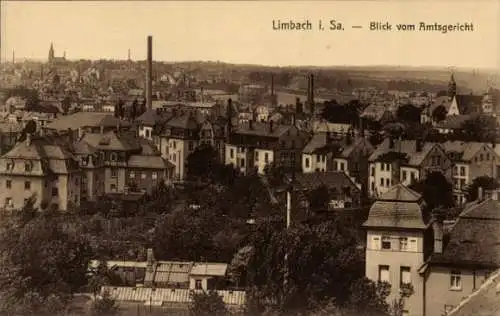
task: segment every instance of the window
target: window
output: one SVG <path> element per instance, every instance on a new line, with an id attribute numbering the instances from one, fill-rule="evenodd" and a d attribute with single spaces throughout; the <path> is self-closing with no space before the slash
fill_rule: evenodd
<path id="1" fill-rule="evenodd" d="M 193 151 L 194 147 L 194 145 L 193 141 L 189 141 L 188 145 L 189 151 Z"/>
<path id="2" fill-rule="evenodd" d="M 158 174 L 157 172 L 152 172 L 152 178 L 153 180 L 157 180 Z"/>
<path id="3" fill-rule="evenodd" d="M 380 237 L 378 236 L 372 236 L 371 247 L 371 249 L 377 250 L 380 249 Z"/>
<path id="4" fill-rule="evenodd" d="M 146 176 L 146 172 L 142 172 L 141 175 L 141 179 L 144 179 L 142 180 L 146 179 L 147 175 Z"/>
<path id="5" fill-rule="evenodd" d="M 310 167 L 310 163 L 309 158 L 305 158 L 305 167 L 308 168 Z"/>
<path id="6" fill-rule="evenodd" d="M 450 289 L 453 290 L 460 290 L 462 289 L 461 276 L 461 272 L 459 271 L 451 271 L 450 278 Z"/>
<path id="7" fill-rule="evenodd" d="M 14 165 L 12 162 L 8 162 L 6 166 L 6 169 L 9 171 L 13 169 Z"/>
<path id="8" fill-rule="evenodd" d="M 240 162 L 240 167 L 243 167 L 241 168 L 245 167 L 245 159 L 241 159 Z"/>
<path id="9" fill-rule="evenodd" d="M 7 189 L 11 189 L 12 187 L 12 181 L 10 180 L 6 180 L 6 187 Z"/>
<path id="10" fill-rule="evenodd" d="M 129 176 L 129 177 L 133 179 L 134 177 L 135 179 L 135 172 L 134 171 L 130 171 Z"/>
<path id="11" fill-rule="evenodd" d="M 391 240 L 389 236 L 383 236 L 382 239 L 382 249 L 389 250 L 391 249 Z"/>
<path id="12" fill-rule="evenodd" d="M 255 153 L 255 161 L 258 161 L 259 159 L 259 153 L 257 150 Z"/>
<path id="13" fill-rule="evenodd" d="M 340 170 L 343 171 L 344 171 L 344 163 L 340 163 Z"/>
<path id="14" fill-rule="evenodd" d="M 111 183 L 110 188 L 112 192 L 116 192 L 116 185 L 114 184 L 112 184 Z"/>
<path id="15" fill-rule="evenodd" d="M 264 162 L 267 163 L 268 163 L 269 159 L 269 156 L 267 152 L 264 154 Z"/>
<path id="16" fill-rule="evenodd" d="M 52 188 L 52 196 L 54 197 L 58 196 L 58 188 Z"/>
<path id="17" fill-rule="evenodd" d="M 404 251 L 408 250 L 408 238 L 406 237 L 402 237 L 399 239 L 400 245 L 400 250 Z"/>
<path id="18" fill-rule="evenodd" d="M 384 180 L 382 177 L 380 180 L 380 186 L 383 187 L 384 185 Z"/>
<path id="19" fill-rule="evenodd" d="M 176 149 L 176 143 L 177 142 L 173 141 L 173 148 Z"/>
<path id="20" fill-rule="evenodd" d="M 25 180 L 24 185 L 25 190 L 30 190 L 31 188 L 31 183 L 30 181 L 26 181 Z"/>
<path id="21" fill-rule="evenodd" d="M 172 159 L 175 163 L 176 159 L 176 155 L 175 152 L 172 156 Z"/>
<path id="22" fill-rule="evenodd" d="M 381 163 L 381 171 L 384 171 L 385 169 L 385 163 Z"/>
<path id="23" fill-rule="evenodd" d="M 371 191 L 374 192 L 375 190 L 375 183 L 373 180 L 371 183 Z"/>
<path id="24" fill-rule="evenodd" d="M 339 170 L 338 163 L 337 161 L 334 161 L 333 168 L 334 172 L 335 171 Z"/>
<path id="25" fill-rule="evenodd" d="M 390 180 L 388 177 L 386 180 L 386 187 L 390 187 Z"/>
<path id="26" fill-rule="evenodd" d="M 13 206 L 12 198 L 11 197 L 7 197 L 5 200 L 5 205 L 8 206 Z"/>
<path id="27" fill-rule="evenodd" d="M 25 172 L 31 172 L 32 170 L 32 164 L 30 162 L 26 162 L 25 165 Z"/>
<path id="28" fill-rule="evenodd" d="M 402 171 L 402 180 L 405 181 L 407 180 L 407 171 Z"/>
<path id="29" fill-rule="evenodd" d="M 389 266 L 387 265 L 379 265 L 379 282 L 390 282 L 389 271 Z"/>
<path id="30" fill-rule="evenodd" d="M 454 166 L 453 169 L 453 174 L 455 177 L 458 173 L 458 166 Z"/>
<path id="31" fill-rule="evenodd" d="M 375 167 L 372 167 L 371 170 L 371 176 L 374 177 L 375 175 Z"/>
<path id="32" fill-rule="evenodd" d="M 234 150 L 232 147 L 230 150 L 230 158 L 233 159 L 234 157 Z"/>
<path id="33" fill-rule="evenodd" d="M 466 167 L 462 166 L 460 168 L 460 176 L 465 176 L 465 168 Z"/>
<path id="34" fill-rule="evenodd" d="M 195 282 L 195 289 L 202 289 L 202 280 L 198 279 L 196 279 Z"/>
<path id="35" fill-rule="evenodd" d="M 111 177 L 114 178 L 118 177 L 118 173 L 116 169 L 112 168 L 114 169 L 111 169 Z"/>
<path id="36" fill-rule="evenodd" d="M 400 285 L 411 284 L 411 271 L 410 267 L 409 267 L 404 266 L 400 267 Z"/>

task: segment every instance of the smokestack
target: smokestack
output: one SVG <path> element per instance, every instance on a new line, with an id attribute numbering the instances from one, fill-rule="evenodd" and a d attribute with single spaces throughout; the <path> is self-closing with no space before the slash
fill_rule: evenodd
<path id="1" fill-rule="evenodd" d="M 478 192 L 477 195 L 478 195 L 477 199 L 479 202 L 483 201 L 483 189 L 482 187 L 478 187 L 477 192 Z"/>
<path id="2" fill-rule="evenodd" d="M 272 74 L 271 77 L 271 96 L 274 96 L 274 74 Z"/>
<path id="3" fill-rule="evenodd" d="M 442 220 L 436 217 L 435 218 L 432 225 L 432 226 L 434 237 L 434 253 L 442 253 L 443 251 L 443 234 L 444 236 L 443 225 Z"/>
<path id="4" fill-rule="evenodd" d="M 289 189 L 287 192 L 287 196 L 286 213 L 286 227 L 289 228 L 291 223 L 291 199 L 292 201 L 291 192 L 291 188 L 289 188 Z"/>
<path id="5" fill-rule="evenodd" d="M 269 122 L 269 133 L 273 133 L 274 131 L 274 123 L 271 119 Z"/>
<path id="6" fill-rule="evenodd" d="M 204 100 L 204 89 L 205 88 L 201 87 L 201 93 L 200 91 L 201 97 L 201 101 L 203 104 Z"/>
<path id="7" fill-rule="evenodd" d="M 146 96 L 147 106 L 148 109 L 152 109 L 152 36 L 148 36 L 147 39 L 147 85 L 146 83 L 147 88 L 147 92 Z"/>
<path id="8" fill-rule="evenodd" d="M 131 51 L 132 50 L 128 49 L 128 61 L 131 61 Z"/>
<path id="9" fill-rule="evenodd" d="M 13 49 L 12 54 L 12 63 L 15 64 L 15 52 Z"/>
<path id="10" fill-rule="evenodd" d="M 312 74 L 310 74 L 308 80 L 308 90 L 307 94 L 308 102 L 309 109 L 312 114 L 314 114 L 314 75 Z"/>

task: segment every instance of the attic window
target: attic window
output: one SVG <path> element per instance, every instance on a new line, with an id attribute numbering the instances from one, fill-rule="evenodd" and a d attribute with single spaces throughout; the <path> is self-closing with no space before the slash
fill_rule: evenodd
<path id="1" fill-rule="evenodd" d="M 109 137 L 102 137 L 99 142 L 99 145 L 109 145 L 110 141 Z"/>

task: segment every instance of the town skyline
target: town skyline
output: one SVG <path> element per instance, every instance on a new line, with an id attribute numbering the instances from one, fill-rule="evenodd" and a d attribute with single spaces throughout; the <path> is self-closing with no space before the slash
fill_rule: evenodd
<path id="1" fill-rule="evenodd" d="M 425 17 L 429 19 L 443 19 L 446 7 L 443 2 L 429 4 L 427 9 L 419 9 L 417 1 L 409 4 L 413 9 L 402 12 L 396 3 L 371 1 L 361 2 L 319 3 L 312 9 L 300 1 L 284 7 L 278 2 L 240 2 L 236 4 L 221 2 L 180 4 L 176 2 L 120 2 L 120 6 L 112 2 L 57 2 L 29 3 L 9 2 L 2 3 L 2 52 L 1 61 L 10 61 L 14 50 L 17 60 L 46 60 L 49 46 L 53 43 L 57 56 L 62 56 L 64 51 L 69 60 L 90 59 L 94 60 L 103 59 L 126 60 L 130 49 L 132 60 L 146 60 L 145 44 L 146 36 L 152 35 L 155 41 L 153 56 L 155 61 L 173 62 L 208 61 L 220 61 L 225 63 L 277 67 L 312 67 L 365 66 L 444 67 L 487 69 L 498 69 L 497 45 L 498 37 L 494 33 L 497 2 L 489 1 L 479 8 L 472 8 L 471 2 L 465 1 L 454 6 L 455 20 L 470 18 L 480 21 L 474 33 L 437 34 L 419 33 L 404 34 L 348 30 L 341 33 L 281 33 L 271 30 L 271 21 L 277 16 L 295 18 L 306 16 L 311 20 L 330 17 L 319 12 L 337 12 L 335 18 L 347 24 L 365 24 L 371 19 L 381 19 L 385 16 L 394 16 L 395 23 Z M 370 15 L 360 13 L 355 16 L 345 13 L 361 7 L 369 8 Z M 467 41 L 467 52 L 464 51 L 463 41 Z"/>

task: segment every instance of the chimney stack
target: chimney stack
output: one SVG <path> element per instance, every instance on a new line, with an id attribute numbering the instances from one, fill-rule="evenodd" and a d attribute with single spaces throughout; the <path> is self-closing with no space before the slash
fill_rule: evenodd
<path id="1" fill-rule="evenodd" d="M 269 133 L 273 133 L 274 131 L 274 123 L 271 119 L 269 122 Z"/>
<path id="2" fill-rule="evenodd" d="M 28 147 L 32 145 L 31 144 L 32 137 L 31 133 L 27 133 L 26 136 L 26 144 Z"/>
<path id="3" fill-rule="evenodd" d="M 253 130 L 253 119 L 252 117 L 249 121 L 249 129 L 252 130 Z"/>
<path id="4" fill-rule="evenodd" d="M 146 96 L 147 106 L 148 109 L 152 109 L 152 36 L 148 36 L 147 39 L 147 77 L 146 82 L 147 92 Z"/>
<path id="5" fill-rule="evenodd" d="M 391 135 L 389 138 L 389 149 L 394 149 L 395 144 L 394 141 L 394 139 Z"/>
<path id="6" fill-rule="evenodd" d="M 201 97 L 201 101 L 203 104 L 204 100 L 204 89 L 205 88 L 201 87 L 201 93 L 200 91 Z"/>
<path id="7" fill-rule="evenodd" d="M 422 146 L 423 148 L 422 140 L 419 138 L 417 138 L 416 141 L 416 152 L 422 152 Z"/>
<path id="8" fill-rule="evenodd" d="M 484 198 L 483 189 L 482 187 L 478 187 L 477 192 L 477 196 L 478 194 L 477 200 L 478 202 L 482 202 Z"/>
<path id="9" fill-rule="evenodd" d="M 441 220 L 435 216 L 434 215 L 434 220 L 432 224 L 433 231 L 434 237 L 434 253 L 442 253 L 443 251 L 443 234 L 444 236 L 443 224 Z"/>
<path id="10" fill-rule="evenodd" d="M 303 106 L 301 102 L 299 97 L 297 97 L 296 100 L 295 112 L 299 114 L 301 114 L 303 111 Z"/>
<path id="11" fill-rule="evenodd" d="M 307 99 L 309 110 L 311 114 L 314 114 L 314 75 L 312 74 L 310 74 L 308 78 L 308 84 Z"/>
<path id="12" fill-rule="evenodd" d="M 289 228 L 291 223 L 291 219 L 292 197 L 292 188 L 290 187 L 286 194 L 287 198 L 286 209 L 286 227 Z"/>

